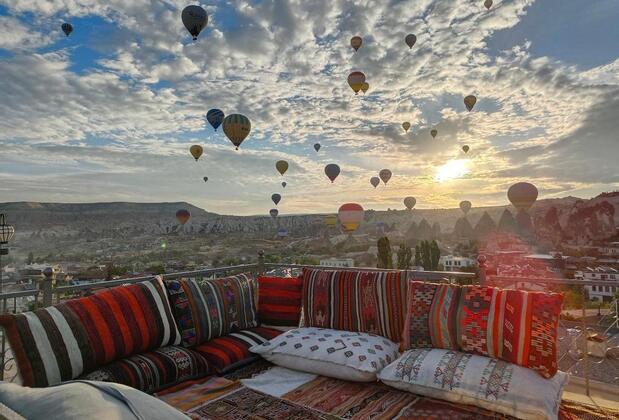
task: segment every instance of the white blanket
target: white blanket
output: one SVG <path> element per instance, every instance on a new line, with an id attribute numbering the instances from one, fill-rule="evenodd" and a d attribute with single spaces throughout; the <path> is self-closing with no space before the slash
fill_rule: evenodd
<path id="1" fill-rule="evenodd" d="M 249 388 L 256 390 L 275 397 L 279 397 L 316 378 L 317 375 L 297 371 L 281 367 L 275 366 L 249 379 L 244 379 L 240 382 Z"/>

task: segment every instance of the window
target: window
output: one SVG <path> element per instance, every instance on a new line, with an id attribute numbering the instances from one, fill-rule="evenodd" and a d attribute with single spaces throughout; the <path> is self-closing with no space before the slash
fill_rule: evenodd
<path id="1" fill-rule="evenodd" d="M 592 291 L 596 292 L 597 290 L 597 286 L 593 285 L 592 287 Z"/>
<path id="2" fill-rule="evenodd" d="M 605 291 L 609 293 L 610 291 L 610 287 L 608 286 L 603 286 L 605 287 Z"/>

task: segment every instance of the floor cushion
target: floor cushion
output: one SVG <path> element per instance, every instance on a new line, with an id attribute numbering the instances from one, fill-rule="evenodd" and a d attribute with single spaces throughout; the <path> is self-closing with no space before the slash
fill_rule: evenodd
<path id="1" fill-rule="evenodd" d="M 251 274 L 239 274 L 239 275 L 211 280 L 187 278 L 166 281 L 169 297 L 182 338 L 183 345 L 187 347 L 207 342 L 215 338 L 223 336 L 235 330 L 241 330 L 257 327 L 256 306 L 255 298 L 256 294 L 255 280 Z"/>
<path id="2" fill-rule="evenodd" d="M 290 277 L 286 278 L 278 277 L 260 276 L 258 279 L 258 319 L 261 325 L 281 327 L 298 327 L 301 313 L 302 293 L 302 279 L 297 277 Z"/>
<path id="3" fill-rule="evenodd" d="M 561 371 L 551 379 L 544 378 L 533 371 L 501 360 L 444 349 L 414 349 L 407 351 L 399 358 L 381 371 L 378 376 L 381 381 L 388 385 L 417 394 L 463 404 L 473 405 L 519 418 L 534 419 L 557 419 L 563 388 L 567 381 L 567 375 Z"/>
<path id="4" fill-rule="evenodd" d="M 152 393 L 184 381 L 206 376 L 212 373 L 206 358 L 199 353 L 179 346 L 166 346 L 151 352 L 136 355 L 116 361 L 83 376 L 81 379 L 120 383 L 124 384 L 148 393 Z"/>
<path id="5" fill-rule="evenodd" d="M 367 382 L 376 380 L 376 376 L 379 371 L 398 357 L 398 344 L 380 336 L 374 334 L 309 327 L 290 330 L 263 344 L 254 346 L 249 350 L 276 364 L 288 368 L 331 377 L 353 381 Z"/>
<path id="6" fill-rule="evenodd" d="M 256 360 L 260 357 L 252 353 L 248 350 L 253 346 L 261 344 L 281 334 L 281 331 L 274 329 L 262 327 L 258 327 L 231 333 L 223 337 L 216 338 L 206 343 L 201 344 L 192 348 L 196 352 L 200 353 L 208 362 L 210 367 L 218 373 L 225 373 L 235 369 Z"/>
<path id="7" fill-rule="evenodd" d="M 395 342 L 400 342 L 406 310 L 406 295 L 407 281 L 403 272 L 355 271 L 312 269 L 305 268 L 303 272 L 303 327 L 312 327 L 329 328 L 340 330 L 371 333 L 383 336 Z"/>
<path id="8" fill-rule="evenodd" d="M 480 286 L 463 286 L 458 307 L 457 334 L 459 346 L 461 351 L 497 358 L 535 370 L 546 378 L 551 377 L 557 372 L 557 331 L 563 296 L 558 293 L 535 292 Z"/>
<path id="9" fill-rule="evenodd" d="M 428 283 L 430 282 L 410 281 L 408 288 L 407 311 L 402 337 L 402 350 L 414 348 L 442 348 L 458 350 L 457 335 L 457 310 L 459 301 L 460 289 L 459 285 Z"/>
<path id="10" fill-rule="evenodd" d="M 147 281 L 108 289 L 87 297 L 69 300 L 54 306 L 17 314 L 7 314 L 0 316 L 0 326 L 4 327 L 24 385 L 29 386 L 47 386 L 75 378 L 113 361 L 134 354 L 144 352 L 168 345 L 180 344 L 180 334 L 177 329 L 162 281 L 158 278 Z"/>
<path id="11" fill-rule="evenodd" d="M 0 382 L 0 401 L 12 410 L 27 419 L 64 420 L 145 420 L 189 420 L 187 416 L 164 402 L 154 397 L 125 385 L 101 382 L 76 380 L 44 388 L 29 388 L 12 383 Z"/>

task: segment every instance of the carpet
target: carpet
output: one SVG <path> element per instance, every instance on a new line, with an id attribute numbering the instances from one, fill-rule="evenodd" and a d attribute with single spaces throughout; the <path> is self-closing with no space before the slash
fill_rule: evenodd
<path id="1" fill-rule="evenodd" d="M 233 381 L 219 377 L 212 377 L 200 382 L 194 381 L 177 386 L 155 394 L 158 398 L 182 412 L 186 413 L 208 403 L 208 402 L 227 394 L 243 386 L 237 381 Z"/>
<path id="2" fill-rule="evenodd" d="M 275 366 L 251 378 L 244 379 L 240 380 L 243 385 L 254 390 L 276 397 L 280 397 L 285 394 L 296 389 L 305 384 L 317 378 L 317 375 L 293 370 L 277 366 Z"/>

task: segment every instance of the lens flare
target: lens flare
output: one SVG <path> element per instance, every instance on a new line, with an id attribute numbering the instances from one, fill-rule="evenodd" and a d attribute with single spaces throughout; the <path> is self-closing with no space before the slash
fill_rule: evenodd
<path id="1" fill-rule="evenodd" d="M 438 182 L 444 182 L 456 179 L 461 178 L 471 171 L 467 167 L 468 160 L 461 159 L 459 160 L 450 160 L 440 167 L 438 169 L 435 177 Z"/>

